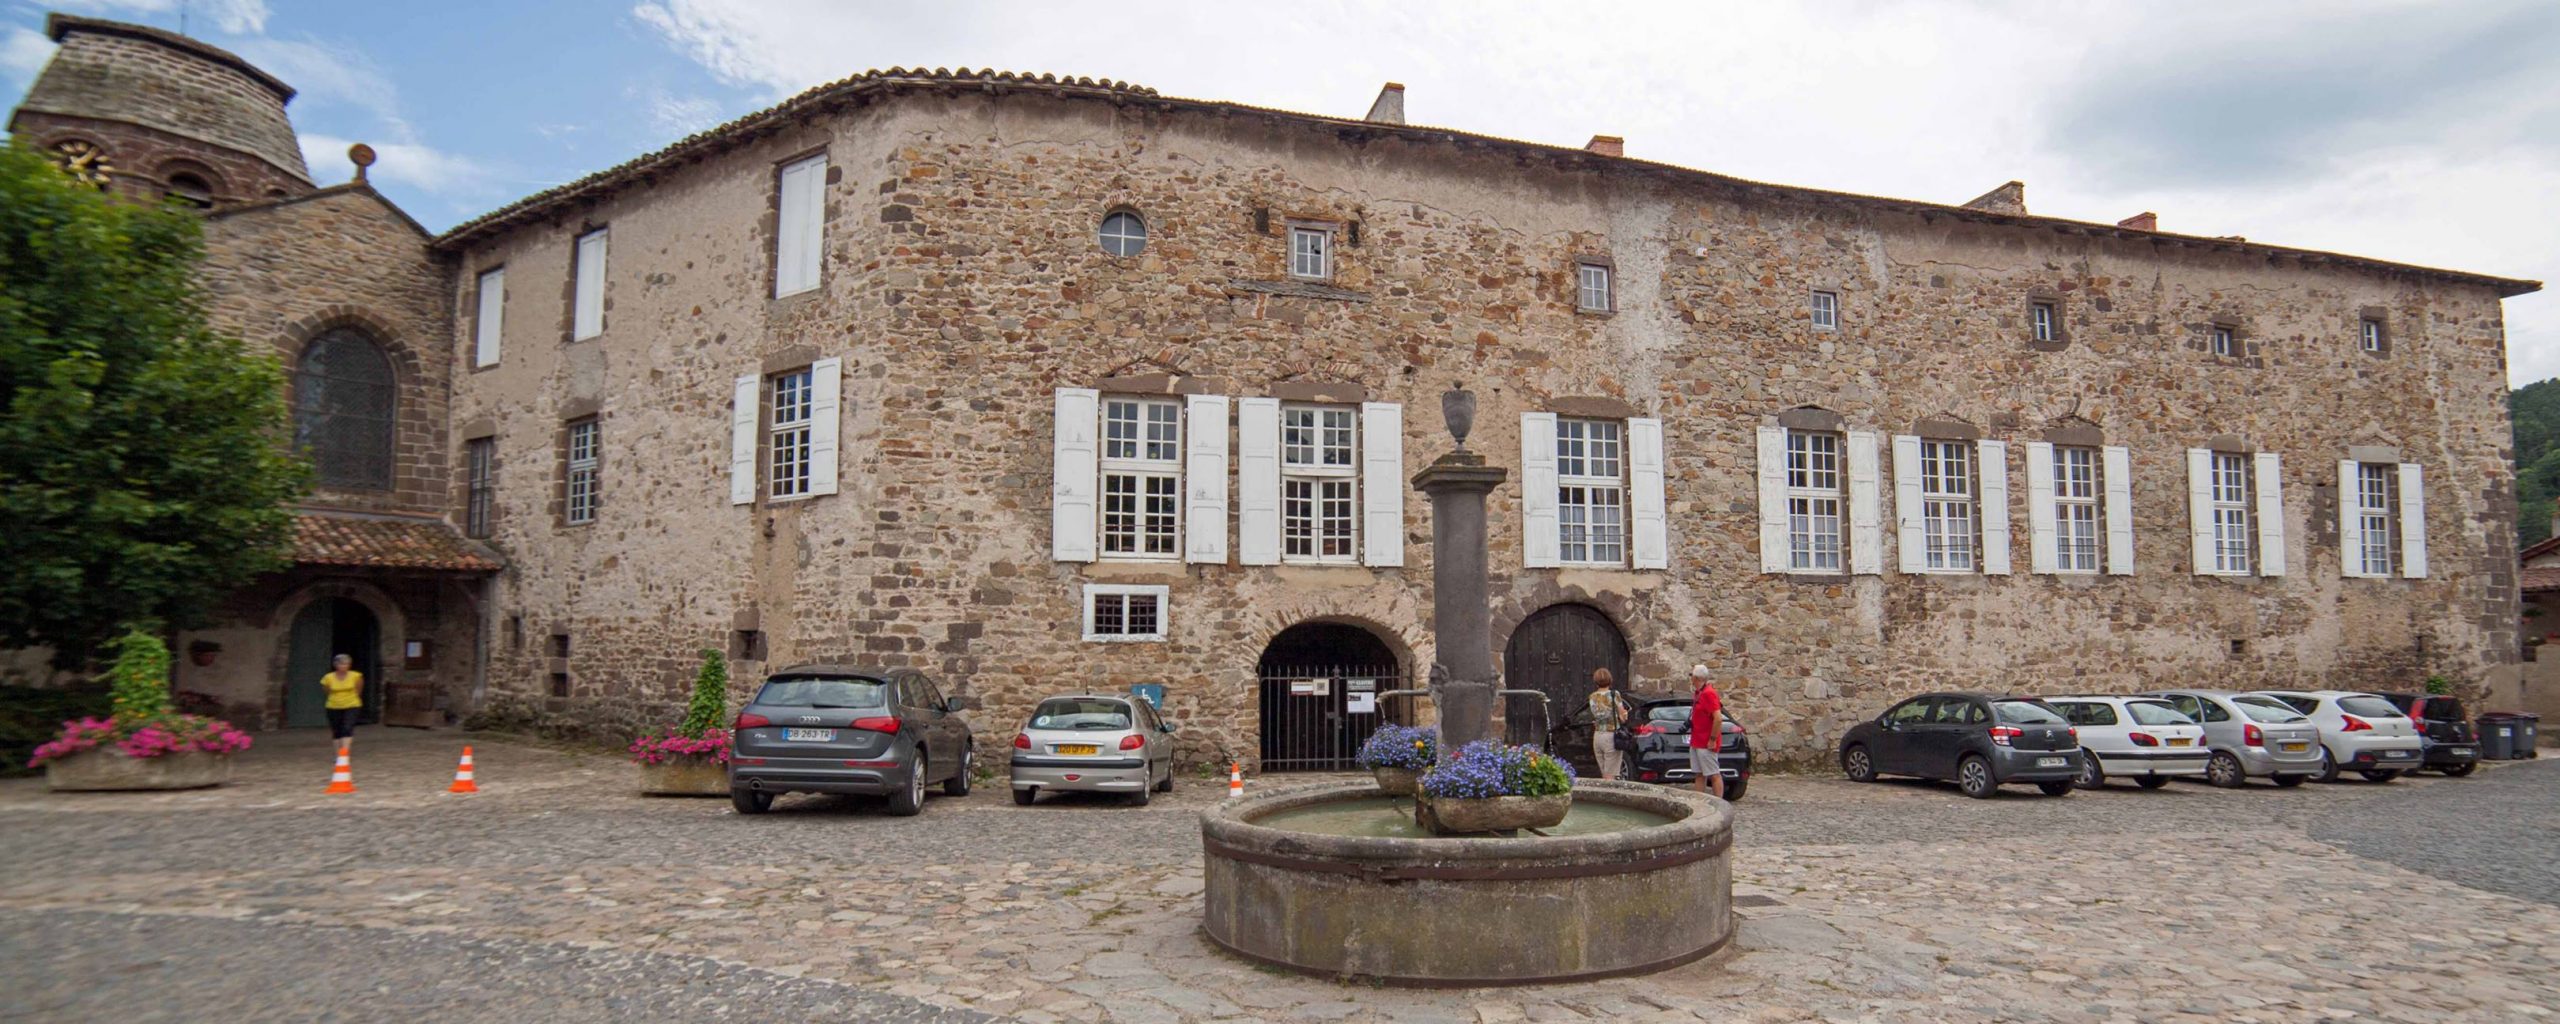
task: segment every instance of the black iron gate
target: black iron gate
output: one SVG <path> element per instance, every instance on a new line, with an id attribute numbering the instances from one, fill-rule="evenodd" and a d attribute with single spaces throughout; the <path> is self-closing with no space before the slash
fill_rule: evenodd
<path id="1" fill-rule="evenodd" d="M 1404 721 L 1410 713 L 1404 698 L 1380 699 L 1379 694 L 1402 688 L 1402 679 L 1394 665 L 1265 665 L 1260 681 L 1261 767 L 1264 772 L 1353 770 L 1357 751 L 1381 723 Z"/>

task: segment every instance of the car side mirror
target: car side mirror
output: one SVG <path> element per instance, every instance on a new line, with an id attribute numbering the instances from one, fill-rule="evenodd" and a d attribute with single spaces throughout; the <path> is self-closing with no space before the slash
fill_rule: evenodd
<path id="1" fill-rule="evenodd" d="M 1166 734 L 1171 734 L 1176 731 L 1176 727 L 1169 723 L 1164 723 L 1159 725 L 1159 729 Z"/>
<path id="2" fill-rule="evenodd" d="M 966 697 L 951 697 L 946 700 L 944 711 L 949 712 L 958 712 L 976 709 L 977 703 L 974 698 Z"/>

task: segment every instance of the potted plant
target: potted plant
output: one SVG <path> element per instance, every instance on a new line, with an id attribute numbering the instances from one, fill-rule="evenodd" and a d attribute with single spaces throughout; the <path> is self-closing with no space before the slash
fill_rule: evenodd
<path id="1" fill-rule="evenodd" d="M 1480 740 L 1464 746 L 1432 766 L 1417 782 L 1417 819 L 1430 831 L 1441 833 L 1505 832 L 1528 828 L 1546 828 L 1560 823 L 1570 809 L 1574 776 L 1571 766 L 1533 746 L 1512 746 L 1493 740 Z"/>
<path id="2" fill-rule="evenodd" d="M 36 748 L 28 764 L 45 768 L 48 788 L 57 791 L 164 790 L 218 786 L 229 779 L 232 755 L 251 746 L 250 737 L 229 723 L 202 716 L 174 713 L 169 690 L 170 653 L 158 638 L 136 627 L 114 643 L 116 658 L 110 670 L 112 712 L 108 718 L 86 717 L 66 723 L 57 738 Z"/>
<path id="3" fill-rule="evenodd" d="M 1379 727 L 1361 747 L 1355 758 L 1357 764 L 1371 771 L 1380 791 L 1392 795 L 1412 795 L 1422 772 L 1430 767 L 1437 755 L 1437 732 L 1431 728 L 1388 724 Z"/>
<path id="4" fill-rule="evenodd" d="M 639 768 L 643 793 L 652 795 L 723 796 L 728 794 L 727 768 L 731 755 L 731 734 L 717 725 L 725 716 L 728 678 L 725 659 L 718 650 L 705 649 L 684 719 L 674 730 L 647 733 L 635 739 L 627 750 Z"/>

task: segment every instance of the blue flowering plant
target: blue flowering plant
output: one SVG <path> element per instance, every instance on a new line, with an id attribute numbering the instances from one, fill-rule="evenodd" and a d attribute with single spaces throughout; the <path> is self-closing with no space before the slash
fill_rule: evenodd
<path id="1" fill-rule="evenodd" d="M 1438 757 L 1438 739 L 1436 729 L 1388 724 L 1379 727 L 1363 745 L 1356 755 L 1356 763 L 1363 769 L 1399 769 L 1417 771 L 1429 768 Z"/>
<path id="2" fill-rule="evenodd" d="M 1469 743 L 1435 765 L 1419 782 L 1419 789 L 1425 796 L 1447 799 L 1480 799 L 1504 796 L 1542 797 L 1570 793 L 1575 776 L 1570 765 L 1533 745 L 1512 746 L 1488 739 Z"/>

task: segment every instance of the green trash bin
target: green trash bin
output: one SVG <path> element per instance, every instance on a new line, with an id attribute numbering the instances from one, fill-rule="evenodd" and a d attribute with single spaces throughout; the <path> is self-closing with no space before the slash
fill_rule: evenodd
<path id="1" fill-rule="evenodd" d="M 2506 712 L 2487 712 L 2478 716 L 2475 721 L 2479 742 L 2479 759 L 2485 761 L 2513 759 L 2518 756 L 2516 742 L 2518 729 L 2517 716 Z"/>
<path id="2" fill-rule="evenodd" d="M 2512 757 L 2519 759 L 2538 758 L 2538 714 L 2520 712 L 2515 715 L 2517 729 Z"/>

